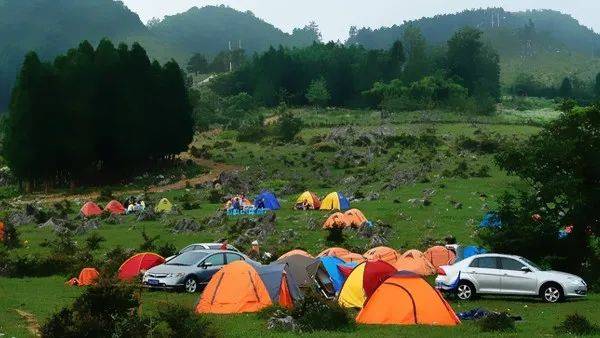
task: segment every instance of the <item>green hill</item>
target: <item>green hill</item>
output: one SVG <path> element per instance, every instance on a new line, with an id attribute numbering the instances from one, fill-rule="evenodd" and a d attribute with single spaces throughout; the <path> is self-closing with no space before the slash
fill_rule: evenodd
<path id="1" fill-rule="evenodd" d="M 293 30 L 293 34 L 288 34 L 259 19 L 249 12 L 240 12 L 228 7 L 215 7 L 193 8 L 184 13 L 168 17 L 164 20 L 148 27 L 143 24 L 137 14 L 129 10 L 122 2 L 110 0 L 0 0 L 0 113 L 7 106 L 12 86 L 24 55 L 29 51 L 34 50 L 44 59 L 48 60 L 87 39 L 95 46 L 104 36 L 115 42 L 140 42 L 152 57 L 163 62 L 172 58 L 184 64 L 192 53 L 201 52 L 211 55 L 227 48 L 228 41 L 236 42 L 241 39 L 244 48 L 250 52 L 266 50 L 270 45 L 280 45 L 293 46 L 308 45 L 319 38 L 315 25 Z"/>
<path id="2" fill-rule="evenodd" d="M 401 38 L 406 26 L 417 26 L 431 46 L 441 46 L 459 29 L 468 25 L 483 30 L 485 38 L 501 55 L 503 82 L 508 84 L 519 72 L 531 72 L 545 82 L 556 83 L 564 76 L 573 75 L 589 81 L 600 69 L 600 35 L 582 25 L 571 16 L 553 10 L 534 10 L 522 12 L 509 12 L 499 8 L 490 8 L 486 9 L 469 10 L 454 14 L 439 15 L 406 22 L 402 24 L 376 29 L 365 28 L 357 29 L 352 27 L 347 44 L 360 44 L 371 49 L 388 48 L 395 41 Z"/>
<path id="3" fill-rule="evenodd" d="M 250 11 L 240 12 L 226 6 L 209 6 L 201 8 L 194 7 L 183 13 L 167 17 L 163 20 L 149 26 L 150 31 L 162 40 L 174 43 L 184 51 L 190 53 L 201 53 L 213 55 L 227 48 L 230 41 L 236 48 L 241 41 L 242 48 L 249 52 L 260 52 L 277 45 L 294 46 L 308 45 L 319 39 L 318 32 L 313 30 L 309 27 L 294 30 L 294 34 L 289 34 L 258 18 Z"/>

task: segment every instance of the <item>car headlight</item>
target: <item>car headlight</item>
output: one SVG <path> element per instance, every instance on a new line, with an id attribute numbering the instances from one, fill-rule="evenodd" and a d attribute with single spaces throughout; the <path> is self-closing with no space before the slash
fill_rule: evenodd
<path id="1" fill-rule="evenodd" d="M 183 273 L 170 273 L 165 276 L 168 278 L 172 278 L 174 277 L 179 278 L 185 276 L 185 274 Z"/>

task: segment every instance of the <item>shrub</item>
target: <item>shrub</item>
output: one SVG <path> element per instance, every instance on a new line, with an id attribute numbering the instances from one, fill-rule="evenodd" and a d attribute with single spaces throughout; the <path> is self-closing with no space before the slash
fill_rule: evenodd
<path id="1" fill-rule="evenodd" d="M 600 333 L 600 329 L 596 326 L 591 323 L 586 317 L 576 313 L 569 315 L 563 320 L 561 324 L 555 327 L 556 334 L 567 334 L 580 336 L 581 335 L 587 335 L 596 334 Z"/>
<path id="2" fill-rule="evenodd" d="M 200 338 L 217 337 L 217 331 L 213 328 L 212 323 L 205 318 L 194 313 L 188 308 L 178 304 L 167 303 L 159 305 L 158 314 L 155 318 L 156 323 L 152 331 L 157 337 L 174 338 Z"/>
<path id="3" fill-rule="evenodd" d="M 313 145 L 313 149 L 318 152 L 334 152 L 338 150 L 338 148 L 336 145 L 325 142 L 320 142 Z"/>
<path id="4" fill-rule="evenodd" d="M 0 243 L 4 245 L 5 247 L 10 249 L 17 248 L 21 246 L 19 235 L 19 234 L 15 226 L 10 222 L 6 222 L 5 224 L 4 231 L 4 238 L 0 239 Z"/>
<path id="5" fill-rule="evenodd" d="M 491 313 L 477 321 L 477 324 L 482 332 L 508 332 L 515 331 L 514 319 L 510 317 L 507 313 Z"/>
<path id="6" fill-rule="evenodd" d="M 144 325 L 139 325 L 137 315 L 135 310 L 140 304 L 133 287 L 121 283 L 117 280 L 101 277 L 97 285 L 89 287 L 74 302 L 70 308 L 64 308 L 55 314 L 42 326 L 41 331 L 43 337 L 109 337 L 114 335 L 118 328 L 122 329 L 126 327 L 137 328 L 129 331 L 119 336 L 128 337 L 142 337 L 146 335 L 143 329 Z M 117 325 L 126 320 L 128 325 Z"/>
<path id="7" fill-rule="evenodd" d="M 302 331 L 310 332 L 318 330 L 337 331 L 353 329 L 355 324 L 353 318 L 346 309 L 340 306 L 337 302 L 326 300 L 314 290 L 310 289 L 304 296 L 301 302 L 295 306 L 290 315 L 296 320 Z"/>
<path id="8" fill-rule="evenodd" d="M 285 141 L 289 141 L 293 140 L 296 135 L 302 130 L 303 124 L 302 119 L 295 117 L 290 113 L 285 113 L 279 118 L 277 126 L 277 135 L 281 140 Z"/>
<path id="9" fill-rule="evenodd" d="M 180 204 L 183 210 L 192 210 L 200 208 L 200 202 L 198 197 L 194 194 L 189 192 L 185 192 L 184 194 L 176 198 L 176 200 L 181 203 Z"/>
<path id="10" fill-rule="evenodd" d="M 343 232 L 343 228 L 330 228 L 332 229 L 327 229 L 328 233 L 328 237 L 327 235 L 326 240 L 329 244 L 335 245 L 339 245 L 345 242 L 345 238 Z"/>

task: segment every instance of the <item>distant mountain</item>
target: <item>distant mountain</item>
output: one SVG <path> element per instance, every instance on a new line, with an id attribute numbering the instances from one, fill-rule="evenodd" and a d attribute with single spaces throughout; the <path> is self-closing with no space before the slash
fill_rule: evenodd
<path id="1" fill-rule="evenodd" d="M 347 44 L 359 44 L 372 49 L 389 48 L 397 39 L 401 39 L 404 29 L 410 25 L 418 27 L 429 44 L 436 46 L 443 45 L 459 29 L 466 26 L 476 27 L 484 32 L 484 39 L 497 49 L 501 57 L 504 82 L 510 81 L 518 72 L 537 71 L 537 76 L 546 81 L 556 81 L 562 76 L 573 75 L 588 79 L 600 70 L 600 35 L 582 25 L 575 19 L 569 15 L 550 10 L 533 10 L 522 12 L 509 12 L 499 8 L 489 8 L 487 9 L 469 10 L 454 14 L 439 15 L 406 22 L 402 24 L 373 30 L 369 28 L 351 29 Z"/>
<path id="2" fill-rule="evenodd" d="M 141 21 L 137 14 L 131 11 L 120 1 L 108 0 L 0 0 L 0 113 L 7 107 L 11 89 L 25 54 L 34 49 L 43 59 L 50 60 L 58 54 L 78 45 L 83 40 L 88 40 L 95 45 L 105 36 L 115 43 L 123 41 L 130 44 L 137 41 L 143 45 L 151 57 L 163 61 L 173 58 L 184 64 L 192 53 L 200 52 L 212 55 L 227 48 L 230 40 L 235 46 L 240 39 L 243 47 L 250 52 L 265 50 L 271 45 L 301 46 L 311 44 L 315 39 L 319 39 L 316 25 L 294 30 L 293 34 L 288 34 L 257 18 L 251 12 L 240 12 L 227 7 L 214 7 L 194 8 L 182 14 L 166 17 L 163 21 L 146 26 Z"/>
<path id="3" fill-rule="evenodd" d="M 272 46 L 282 45 L 287 46 L 304 46 L 320 39 L 316 26 L 308 26 L 302 29 L 296 29 L 291 35 L 256 17 L 251 11 L 241 12 L 225 6 L 208 6 L 201 8 L 194 7 L 184 13 L 165 17 L 162 21 L 148 25 L 149 29 L 159 39 L 173 43 L 187 53 L 201 53 L 213 55 L 229 47 L 230 41 L 233 48 L 237 48 L 239 43 L 248 53 L 263 51 Z"/>

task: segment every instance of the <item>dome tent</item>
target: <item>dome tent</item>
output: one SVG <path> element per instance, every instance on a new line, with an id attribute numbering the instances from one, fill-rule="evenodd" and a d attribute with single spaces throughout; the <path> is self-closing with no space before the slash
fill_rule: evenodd
<path id="1" fill-rule="evenodd" d="M 360 264 L 353 270 L 346 280 L 340 292 L 338 301 L 342 306 L 347 307 L 362 308 L 365 302 L 386 279 L 398 271 L 392 265 L 384 261 L 378 260 L 371 260 Z"/>
<path id="2" fill-rule="evenodd" d="M 321 202 L 318 197 L 315 193 L 309 191 L 305 191 L 297 198 L 296 202 L 297 204 L 305 202 L 308 204 L 311 209 L 319 209 L 321 205 Z"/>
<path id="3" fill-rule="evenodd" d="M 349 209 L 350 209 L 350 204 L 348 200 L 342 193 L 337 192 L 333 192 L 329 194 L 322 200 L 320 208 L 322 210 L 339 210 L 343 211 Z"/>
<path id="4" fill-rule="evenodd" d="M 106 205 L 104 210 L 112 214 L 124 214 L 126 210 L 122 204 L 119 201 L 113 200 Z"/>
<path id="5" fill-rule="evenodd" d="M 119 267 L 118 272 L 118 278 L 121 280 L 133 280 L 143 272 L 153 267 L 164 263 L 165 259 L 161 256 L 157 254 L 153 253 L 139 253 L 129 258 Z"/>
<path id="6" fill-rule="evenodd" d="M 155 207 L 154 210 L 157 213 L 168 213 L 172 211 L 173 207 L 172 203 L 166 198 L 162 198 Z"/>
<path id="7" fill-rule="evenodd" d="M 452 251 L 443 246 L 435 246 L 428 249 L 424 254 L 429 261 L 436 269 L 440 266 L 445 265 L 450 265 L 454 263 L 456 259 L 456 254 Z"/>
<path id="8" fill-rule="evenodd" d="M 99 216 L 102 214 L 102 210 L 96 203 L 89 201 L 83 205 L 80 211 L 80 212 L 83 216 L 87 218 L 92 217 Z"/>
<path id="9" fill-rule="evenodd" d="M 375 260 L 381 260 L 389 263 L 393 265 L 400 257 L 400 254 L 394 249 L 389 247 L 381 246 L 379 247 L 373 248 L 364 253 L 363 255 L 366 259 Z"/>
<path id="10" fill-rule="evenodd" d="M 400 271 L 409 271 L 418 274 L 422 276 L 427 276 L 435 274 L 436 270 L 427 259 L 421 251 L 415 250 L 407 250 L 394 264 L 395 268 L 396 268 Z"/>
<path id="11" fill-rule="evenodd" d="M 254 206 L 258 208 L 262 201 L 262 207 L 266 209 L 273 210 L 278 210 L 281 208 L 278 200 L 274 194 L 272 192 L 268 191 L 264 191 L 257 195 L 254 201 Z"/>
<path id="12" fill-rule="evenodd" d="M 356 323 L 365 324 L 406 325 L 415 325 L 420 324 L 429 325 L 452 326 L 457 325 L 461 322 L 439 291 L 435 289 L 420 276 L 411 272 L 401 271 L 388 278 L 379 286 L 368 300 L 356 318 Z"/>

